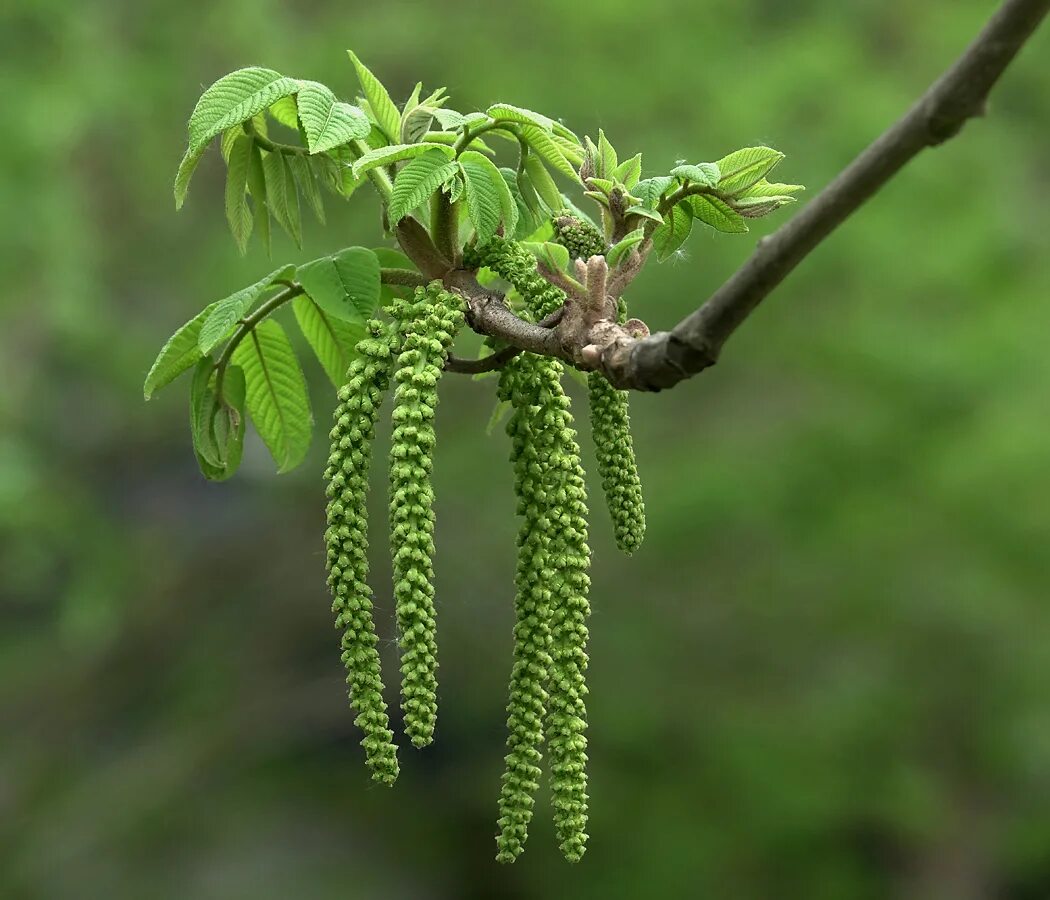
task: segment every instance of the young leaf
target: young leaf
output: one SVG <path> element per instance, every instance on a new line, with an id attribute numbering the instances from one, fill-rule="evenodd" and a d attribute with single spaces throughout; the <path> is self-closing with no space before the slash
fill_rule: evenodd
<path id="1" fill-rule="evenodd" d="M 740 149 L 719 160 L 717 164 L 721 173 L 721 177 L 718 183 L 718 189 L 725 194 L 734 194 L 742 192 L 751 187 L 766 175 L 784 158 L 784 154 L 766 146 L 759 146 Z"/>
<path id="2" fill-rule="evenodd" d="M 611 178 L 614 171 L 618 165 L 618 161 L 616 151 L 606 137 L 603 130 L 599 128 L 598 155 L 598 173 L 601 178 Z"/>
<path id="3" fill-rule="evenodd" d="M 769 182 L 766 179 L 762 179 L 743 191 L 736 194 L 736 199 L 759 197 L 789 196 L 795 193 L 805 190 L 804 186 Z"/>
<path id="4" fill-rule="evenodd" d="M 577 167 L 583 163 L 585 155 L 579 144 L 578 140 L 571 140 L 561 135 L 558 130 L 556 123 L 555 132 L 551 136 L 552 141 L 570 164 Z"/>
<path id="5" fill-rule="evenodd" d="M 663 223 L 664 217 L 659 213 L 654 210 L 642 205 L 636 205 L 628 208 L 625 213 L 625 217 L 635 216 L 639 216 L 650 219 L 659 223 Z"/>
<path id="6" fill-rule="evenodd" d="M 224 468 L 220 460 L 218 446 L 211 426 L 216 406 L 216 398 L 213 388 L 215 363 L 209 356 L 199 360 L 194 371 L 190 394 L 190 423 L 192 443 L 199 467 L 203 475 L 209 480 L 223 480 Z"/>
<path id="7" fill-rule="evenodd" d="M 198 342 L 202 325 L 220 301 L 214 301 L 178 329 L 165 343 L 145 378 L 143 390 L 145 400 L 149 401 L 155 392 L 172 381 L 180 374 L 196 364 L 203 357 Z"/>
<path id="8" fill-rule="evenodd" d="M 176 208 L 181 207 L 194 171 L 209 141 L 225 130 L 249 119 L 283 97 L 298 91 L 298 82 L 269 69 L 252 67 L 235 71 L 218 80 L 202 94 L 191 115 L 188 125 L 189 145 L 178 170 L 175 185 Z"/>
<path id="9" fill-rule="evenodd" d="M 692 225 L 692 216 L 688 207 L 679 202 L 664 216 L 665 222 L 656 228 L 652 235 L 653 245 L 659 261 L 663 261 L 673 254 L 684 242 L 690 233 Z"/>
<path id="10" fill-rule="evenodd" d="M 208 354 L 227 337 L 236 322 L 250 310 L 266 290 L 279 280 L 288 280 L 295 275 L 296 267 L 290 264 L 273 271 L 259 281 L 211 305 L 209 314 L 198 331 L 198 346 L 202 354 Z"/>
<path id="11" fill-rule="evenodd" d="M 478 243 L 483 245 L 489 242 L 498 229 L 503 211 L 502 191 L 507 190 L 504 180 L 496 166 L 483 155 L 474 151 L 466 151 L 460 157 L 459 162 L 464 179 L 468 214 L 477 234 Z"/>
<path id="12" fill-rule="evenodd" d="M 506 167 L 500 167 L 500 171 L 513 202 L 514 210 L 513 226 L 507 225 L 504 231 L 515 240 L 520 240 L 534 230 L 538 222 L 537 218 L 529 208 L 519 187 L 518 173 L 514 170 Z M 524 183 L 528 184 L 528 178 L 523 178 Z"/>
<path id="13" fill-rule="evenodd" d="M 201 95 L 190 117 L 188 125 L 190 150 L 199 150 L 225 129 L 249 119 L 264 110 L 282 97 L 296 93 L 300 84 L 294 79 L 285 77 L 273 70 L 256 67 L 250 67 L 235 71 L 218 80 Z"/>
<path id="14" fill-rule="evenodd" d="M 764 197 L 734 197 L 730 202 L 731 207 L 746 218 L 760 218 L 773 212 L 785 205 L 796 202 L 796 198 L 788 195 L 776 195 Z"/>
<path id="15" fill-rule="evenodd" d="M 247 202 L 247 183 L 252 149 L 254 145 L 253 139 L 245 133 L 234 141 L 230 151 L 225 192 L 225 208 L 227 220 L 236 243 L 242 255 L 246 252 L 248 242 L 253 226 L 252 214 Z"/>
<path id="16" fill-rule="evenodd" d="M 277 464 L 279 473 L 289 471 L 301 462 L 308 450 L 311 438 L 312 418 L 305 380 L 297 358 L 284 330 L 276 320 L 268 319 L 258 324 L 233 352 L 232 361 L 243 369 L 246 386 L 246 407 L 256 428 Z"/>
<path id="17" fill-rule="evenodd" d="M 633 188 L 640 180 L 642 155 L 639 153 L 616 166 L 613 170 L 612 175 L 613 179 L 621 183 L 629 190 Z"/>
<path id="18" fill-rule="evenodd" d="M 298 95 L 298 111 L 306 136 L 308 148 L 311 154 L 323 152 L 353 140 L 366 138 L 370 131 L 371 125 L 365 113 L 356 107 L 338 100 L 330 89 L 322 84 L 310 81 L 302 81 Z"/>
<path id="19" fill-rule="evenodd" d="M 301 223 L 298 192 L 289 166 L 282 153 L 267 153 L 262 160 L 266 189 L 268 207 L 279 223 L 300 248 L 302 244 Z"/>
<path id="20" fill-rule="evenodd" d="M 353 51 L 348 51 L 351 60 L 376 122 L 384 134 L 388 143 L 393 144 L 399 139 L 401 122 L 400 113 L 382 84 L 360 60 Z"/>
<path id="21" fill-rule="evenodd" d="M 551 175 L 538 157 L 530 153 L 525 160 L 525 169 L 533 186 L 540 198 L 552 213 L 562 208 L 561 195 Z"/>
<path id="22" fill-rule="evenodd" d="M 333 385 L 338 388 L 344 383 L 346 372 L 353 357 L 355 346 L 364 336 L 365 330 L 363 323 L 351 323 L 331 316 L 318 306 L 310 296 L 302 295 L 293 299 L 293 311 L 301 332 L 311 347 Z"/>
<path id="23" fill-rule="evenodd" d="M 644 229 L 636 229 L 628 234 L 612 247 L 606 254 L 607 262 L 609 266 L 615 266 L 628 254 L 630 250 L 644 239 Z"/>
<path id="24" fill-rule="evenodd" d="M 362 324 L 373 315 L 379 303 L 381 278 L 379 259 L 374 252 L 362 247 L 349 247 L 334 255 L 323 257 L 299 267 L 296 277 L 306 292 L 325 313 L 342 320 Z"/>
<path id="25" fill-rule="evenodd" d="M 451 159 L 454 154 L 452 147 L 440 144 L 424 143 L 386 146 L 369 151 L 353 163 L 353 172 L 355 177 L 359 178 L 369 171 L 375 168 L 388 165 L 398 161 L 415 157 L 434 151 L 439 152 L 447 158 Z"/>
<path id="26" fill-rule="evenodd" d="M 388 208 L 388 218 L 391 225 L 395 225 L 413 209 L 424 202 L 447 180 L 458 171 L 458 165 L 453 161 L 449 160 L 446 154 L 436 148 L 411 160 L 396 176 Z"/>
<path id="27" fill-rule="evenodd" d="M 685 202 L 689 204 L 695 218 L 723 233 L 745 233 L 749 230 L 743 217 L 722 200 L 716 197 L 704 195 L 694 195 L 687 198 Z"/>
<path id="28" fill-rule="evenodd" d="M 705 186 L 714 187 L 719 184 L 721 174 L 718 164 L 712 163 L 701 163 L 696 165 L 680 165 L 671 170 L 671 174 L 683 180 Z"/>
<path id="29" fill-rule="evenodd" d="M 489 107 L 487 111 L 488 116 L 499 121 L 506 121 L 536 126 L 549 133 L 553 128 L 553 123 L 551 119 L 541 114 L 529 110 L 503 103 L 498 103 Z"/>
<path id="30" fill-rule="evenodd" d="M 256 233 L 263 244 L 268 258 L 271 253 L 270 217 L 267 199 L 265 177 L 262 162 L 261 149 L 253 143 L 249 160 L 248 185 L 252 199 L 252 210 Z"/>
<path id="31" fill-rule="evenodd" d="M 295 97 L 290 95 L 280 99 L 271 105 L 267 111 L 270 117 L 280 124 L 293 130 L 299 130 L 299 115 Z M 265 121 L 260 122 L 262 127 L 258 127 L 261 116 L 256 118 L 257 127 L 265 136 Z M 301 85 L 309 82 L 300 82 Z"/>
<path id="32" fill-rule="evenodd" d="M 664 193 L 674 184 L 674 178 L 669 176 L 658 176 L 640 181 L 632 188 L 632 194 L 641 200 L 645 206 L 651 209 L 655 209 Z"/>
<path id="33" fill-rule="evenodd" d="M 286 156 L 285 158 L 292 171 L 294 178 L 299 190 L 316 218 L 321 224 L 325 224 L 325 214 L 321 194 L 313 171 L 312 164 L 320 161 L 323 157 L 305 157 L 298 154 Z"/>
<path id="34" fill-rule="evenodd" d="M 522 125 L 519 130 L 522 136 L 534 151 L 554 168 L 574 181 L 579 181 L 578 174 L 572 163 L 568 160 L 556 141 L 556 137 L 549 134 L 539 127 L 532 125 Z"/>
<path id="35" fill-rule="evenodd" d="M 457 129 L 464 124 L 465 116 L 454 110 L 437 107 L 432 110 L 432 115 L 439 123 L 443 131 L 451 131 Z"/>

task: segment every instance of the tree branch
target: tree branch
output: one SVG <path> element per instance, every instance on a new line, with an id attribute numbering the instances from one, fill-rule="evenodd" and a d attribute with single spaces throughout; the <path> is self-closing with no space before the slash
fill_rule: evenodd
<path id="1" fill-rule="evenodd" d="M 955 64 L 931 86 L 909 111 L 865 150 L 795 217 L 760 243 L 752 257 L 701 306 L 672 329 L 638 341 L 619 341 L 603 349 L 600 366 L 612 382 L 621 387 L 653 391 L 668 388 L 716 363 L 728 337 L 812 250 L 924 148 L 936 146 L 957 134 L 968 119 L 983 113 L 989 91 L 1050 10 L 1050 0 L 1006 0 Z"/>
<path id="2" fill-rule="evenodd" d="M 482 374 L 502 368 L 505 364 L 522 352 L 522 348 L 514 346 L 507 346 L 489 355 L 472 360 L 449 355 L 444 366 L 445 371 L 460 374 Z M 538 328 L 552 328 L 560 322 L 564 314 L 564 306 L 539 322 Z"/>

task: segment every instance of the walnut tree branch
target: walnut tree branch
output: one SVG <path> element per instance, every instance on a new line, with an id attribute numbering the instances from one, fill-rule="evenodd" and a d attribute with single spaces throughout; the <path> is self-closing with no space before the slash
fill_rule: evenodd
<path id="1" fill-rule="evenodd" d="M 611 381 L 621 387 L 653 391 L 668 388 L 714 364 L 729 336 L 811 251 L 924 148 L 937 146 L 957 134 L 969 118 L 982 114 L 992 87 L 1050 10 L 1050 0 L 1006 0 L 965 52 L 927 91 L 902 118 L 881 135 L 797 215 L 759 243 L 754 255 L 698 309 L 677 324 L 673 330 L 634 341 L 619 340 L 602 349 L 601 367 Z"/>

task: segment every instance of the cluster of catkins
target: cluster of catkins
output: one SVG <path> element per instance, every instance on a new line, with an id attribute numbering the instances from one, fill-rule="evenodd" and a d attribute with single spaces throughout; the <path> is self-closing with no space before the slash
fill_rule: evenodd
<path id="1" fill-rule="evenodd" d="M 433 582 L 434 524 L 431 476 L 437 384 L 453 340 L 463 321 L 463 300 L 435 282 L 406 299 L 395 299 L 384 309 L 391 321 L 371 320 L 339 394 L 326 477 L 328 500 L 326 541 L 329 578 L 350 693 L 373 778 L 391 784 L 399 774 L 396 751 L 384 698 L 368 575 L 366 503 L 372 442 L 380 406 L 393 378 L 395 384 L 390 469 L 390 536 L 401 663 L 403 730 L 417 748 L 431 743 L 436 721 L 436 654 Z M 523 851 L 540 778 L 541 744 L 547 739 L 554 824 L 562 852 L 571 861 L 582 858 L 587 837 L 586 712 L 587 625 L 590 556 L 584 474 L 568 399 L 562 388 L 563 364 L 554 359 L 522 352 L 499 372 L 498 394 L 513 410 L 508 424 L 519 522 L 513 659 L 509 691 L 507 754 L 499 801 L 497 860 L 510 863 Z M 626 392 L 615 390 L 602 375 L 589 375 L 591 421 L 602 483 L 620 548 L 629 553 L 637 549 L 644 533 L 644 512 L 629 427 Z M 523 304 L 522 315 L 538 321 L 561 307 L 566 295 L 537 274 L 534 257 L 514 242 L 495 237 L 487 246 L 468 250 L 466 265 L 488 268 L 512 285 Z"/>

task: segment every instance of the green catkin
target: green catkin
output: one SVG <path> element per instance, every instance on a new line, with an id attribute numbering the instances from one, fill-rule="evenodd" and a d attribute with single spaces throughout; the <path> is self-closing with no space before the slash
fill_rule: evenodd
<path id="1" fill-rule="evenodd" d="M 434 520 L 431 478 L 437 384 L 454 337 L 463 322 L 463 302 L 436 282 L 424 288 L 416 288 L 415 297 L 399 310 L 402 343 L 397 361 L 390 467 L 390 537 L 393 560 L 395 608 L 400 637 L 403 715 L 406 733 L 417 748 L 431 743 L 436 723 L 436 629 L 433 584 Z"/>
<path id="2" fill-rule="evenodd" d="M 556 536 L 543 577 L 551 585 L 551 661 L 548 690 L 549 696 L 546 729 L 551 765 L 550 779 L 555 826 L 563 856 L 574 862 L 582 858 L 587 838 L 586 709 L 587 630 L 590 552 L 588 545 L 587 505 L 584 477 L 568 399 L 561 388 L 561 362 L 543 360 L 550 373 L 541 383 L 538 419 L 534 425 L 535 431 L 551 431 L 554 445 L 546 462 L 545 484 L 547 509 Z"/>
<path id="3" fill-rule="evenodd" d="M 546 281 L 537 271 L 535 257 L 515 242 L 496 237 L 482 248 L 471 248 L 465 255 L 465 265 L 474 268 L 486 266 L 513 286 L 529 306 L 529 312 L 537 319 L 542 319 L 556 311 L 564 304 L 566 297 L 562 290 Z"/>
<path id="4" fill-rule="evenodd" d="M 546 435 L 532 429 L 537 358 L 524 354 L 509 362 L 500 373 L 499 398 L 511 402 L 514 410 L 506 429 L 512 445 L 511 458 L 514 466 L 517 513 L 521 518 L 515 586 L 514 658 L 509 687 L 507 751 L 499 801 L 497 861 L 513 862 L 524 848 L 541 772 L 539 765 L 547 696 L 545 686 L 550 665 L 549 588 L 540 578 L 554 538 L 549 519 L 539 497 L 547 447 L 543 446 Z"/>
<path id="5" fill-rule="evenodd" d="M 391 785 L 397 778 L 399 769 L 385 702 L 368 579 L 366 496 L 376 418 L 389 383 L 396 336 L 376 319 L 366 326 L 370 336 L 357 343 L 357 356 L 348 369 L 345 383 L 339 390 L 331 438 L 331 450 L 325 474 L 328 498 L 326 540 L 328 576 L 337 628 L 342 629 L 341 647 L 351 702 L 358 712 L 355 723 L 364 733 L 362 744 L 373 779 Z"/>
<path id="6" fill-rule="evenodd" d="M 604 255 L 607 249 L 605 238 L 599 230 L 577 216 L 570 210 L 564 210 L 554 216 L 555 241 L 566 247 L 572 258 L 588 259 L 595 255 Z"/>
<path id="7" fill-rule="evenodd" d="M 539 757 L 536 746 L 546 733 L 551 763 L 551 789 L 555 826 L 562 852 L 569 861 L 578 861 L 585 851 L 587 807 L 585 678 L 590 554 L 584 476 L 567 396 L 560 385 L 563 367 L 559 361 L 526 353 L 518 358 L 516 377 L 523 385 L 509 396 L 516 409 L 512 422 L 516 464 L 523 451 L 521 442 L 528 441 L 535 450 L 535 468 L 528 498 L 519 499 L 523 532 L 543 529 L 542 550 L 528 557 L 529 541 L 519 541 L 519 567 L 529 573 L 525 580 L 542 586 L 549 609 L 549 661 L 547 665 L 547 706 L 543 728 L 532 724 L 528 716 L 536 707 L 523 700 L 543 697 L 535 694 L 524 695 L 512 672 L 507 769 L 502 792 L 498 859 L 510 861 L 520 852 L 531 810 Z M 532 318 L 542 318 L 561 307 L 566 295 L 537 274 L 533 256 L 516 244 L 497 237 L 472 259 L 511 283 L 524 300 Z M 516 629 L 516 661 L 536 655 L 532 647 L 521 648 L 522 638 Z M 525 603 L 519 596 L 519 622 Z"/>
<path id="8" fill-rule="evenodd" d="M 629 414 L 629 392 L 616 389 L 599 371 L 588 374 L 588 387 L 590 416 L 598 469 L 618 548 L 629 556 L 640 547 L 645 533 L 645 514 L 642 490 L 635 457 Z M 626 306 L 622 298 L 619 303 L 619 321 L 626 319 Z"/>

